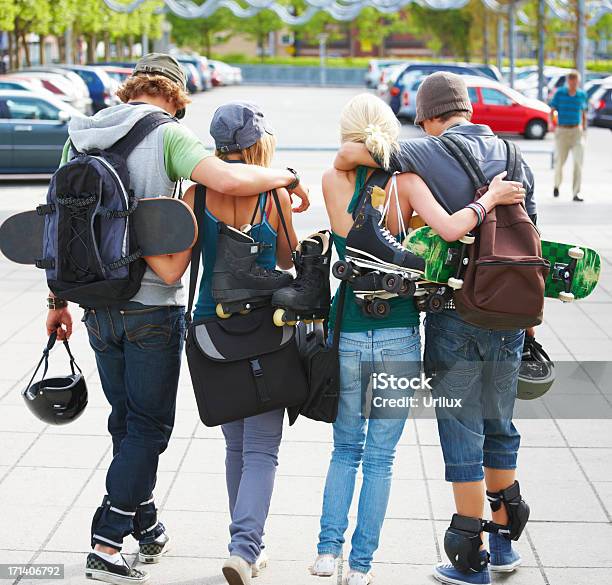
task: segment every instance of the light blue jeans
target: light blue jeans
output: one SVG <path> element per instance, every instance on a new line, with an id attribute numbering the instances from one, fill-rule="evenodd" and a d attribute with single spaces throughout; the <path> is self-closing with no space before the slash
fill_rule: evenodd
<path id="1" fill-rule="evenodd" d="M 337 419 L 333 426 L 334 447 L 325 485 L 318 549 L 318 553 L 339 556 L 345 541 L 344 534 L 348 526 L 348 516 L 354 492 L 358 467 L 362 464 L 363 482 L 359 498 L 357 524 L 352 539 L 352 548 L 349 559 L 350 568 L 365 573 L 370 570 L 374 553 L 377 549 L 389 498 L 395 450 L 404 428 L 405 418 L 366 420 L 361 413 L 361 363 L 382 362 L 387 372 L 409 377 L 417 377 L 420 372 L 420 339 L 418 327 L 381 329 L 355 333 L 342 333 L 340 339 L 340 373 L 341 392 Z"/>

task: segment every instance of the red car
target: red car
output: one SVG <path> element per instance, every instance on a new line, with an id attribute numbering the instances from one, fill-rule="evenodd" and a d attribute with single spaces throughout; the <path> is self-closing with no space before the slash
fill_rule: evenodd
<path id="1" fill-rule="evenodd" d="M 472 122 L 479 124 L 486 124 L 496 133 L 521 134 L 528 139 L 543 139 L 549 130 L 550 107 L 543 102 L 525 96 L 505 85 L 498 82 L 481 77 L 464 77 L 467 84 L 469 93 L 473 108 Z"/>

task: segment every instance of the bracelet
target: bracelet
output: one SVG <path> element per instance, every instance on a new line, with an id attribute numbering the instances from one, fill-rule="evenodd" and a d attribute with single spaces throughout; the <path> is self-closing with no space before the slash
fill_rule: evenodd
<path id="1" fill-rule="evenodd" d="M 297 187 L 300 183 L 300 179 L 298 174 L 296 170 L 292 168 L 288 167 L 287 166 L 287 170 L 291 172 L 294 176 L 294 180 L 286 187 L 288 191 L 292 191 L 297 188 Z"/>
<path id="2" fill-rule="evenodd" d="M 485 219 L 487 214 L 486 210 L 482 204 L 478 202 L 472 202 L 465 207 L 473 210 L 477 217 L 477 228 L 483 223 Z"/>
<path id="3" fill-rule="evenodd" d="M 68 307 L 68 302 L 64 299 L 49 296 L 47 299 L 47 308 L 50 310 L 56 310 Z"/>

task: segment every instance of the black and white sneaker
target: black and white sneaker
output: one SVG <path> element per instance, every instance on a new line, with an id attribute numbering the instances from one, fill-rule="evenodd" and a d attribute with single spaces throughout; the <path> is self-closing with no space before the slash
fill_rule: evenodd
<path id="1" fill-rule="evenodd" d="M 123 556 L 119 554 L 121 558 L 121 563 L 116 564 L 100 556 L 94 551 L 88 555 L 86 563 L 85 576 L 89 579 L 96 580 L 117 585 L 134 584 L 146 583 L 150 578 L 147 573 L 131 567 L 127 562 Z"/>
<path id="2" fill-rule="evenodd" d="M 359 267 L 386 272 L 395 272 L 410 277 L 416 278 L 424 273 L 425 267 L 424 259 L 412 253 L 402 246 L 382 223 L 382 214 L 380 210 L 374 207 L 371 202 L 371 194 L 367 195 L 355 218 L 354 224 L 347 236 L 346 243 L 346 259 Z"/>
<path id="3" fill-rule="evenodd" d="M 143 563 L 150 564 L 158 563 L 163 555 L 169 551 L 169 538 L 165 531 L 151 543 L 145 544 L 140 544 L 139 553 L 139 561 Z"/>

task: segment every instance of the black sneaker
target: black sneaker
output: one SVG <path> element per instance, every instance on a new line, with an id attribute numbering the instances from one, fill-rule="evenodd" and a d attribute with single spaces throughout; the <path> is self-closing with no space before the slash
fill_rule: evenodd
<path id="1" fill-rule="evenodd" d="M 86 563 L 85 576 L 89 579 L 96 580 L 117 585 L 146 583 L 150 578 L 147 573 L 131 567 L 122 555 L 123 564 L 114 564 L 99 556 L 94 551 L 88 555 Z"/>
<path id="2" fill-rule="evenodd" d="M 150 564 L 158 563 L 163 555 L 169 551 L 169 536 L 164 532 L 156 538 L 153 542 L 145 544 L 140 544 L 139 553 L 139 561 L 143 563 Z"/>
<path id="3" fill-rule="evenodd" d="M 559 197 L 559 190 L 556 186 L 553 191 L 553 195 L 555 198 Z"/>
<path id="4" fill-rule="evenodd" d="M 584 199 L 579 195 L 581 194 L 575 194 L 573 197 L 573 201 L 578 202 L 584 202 Z"/>

